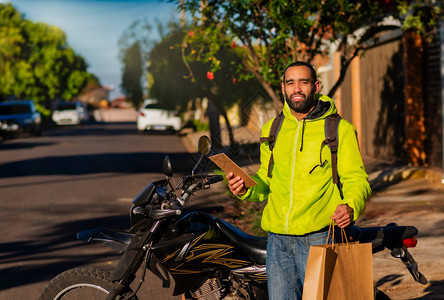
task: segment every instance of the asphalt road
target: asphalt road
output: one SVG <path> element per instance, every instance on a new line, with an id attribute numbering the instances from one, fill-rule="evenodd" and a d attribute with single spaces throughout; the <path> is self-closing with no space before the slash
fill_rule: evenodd
<path id="1" fill-rule="evenodd" d="M 161 174 L 163 159 L 166 154 L 170 156 L 174 171 L 178 174 L 189 171 L 194 162 L 193 157 L 188 153 L 177 135 L 148 134 L 138 136 L 135 123 L 115 123 L 113 124 L 96 124 L 74 127 L 62 127 L 44 132 L 42 137 L 26 137 L 0 142 L 0 221 L 2 232 L 0 240 L 0 300 L 37 299 L 44 288 L 55 275 L 67 269 L 80 266 L 91 265 L 112 269 L 118 258 L 113 252 L 100 244 L 89 244 L 76 240 L 76 232 L 90 228 L 103 227 L 127 229 L 129 224 L 128 213 L 133 198 L 151 181 L 163 178 Z M 142 287 L 143 293 L 139 296 L 150 295 L 149 299 L 176 299 L 181 297 L 172 297 L 172 289 L 163 289 L 160 285 L 160 281 L 148 274 L 147 283 Z"/>

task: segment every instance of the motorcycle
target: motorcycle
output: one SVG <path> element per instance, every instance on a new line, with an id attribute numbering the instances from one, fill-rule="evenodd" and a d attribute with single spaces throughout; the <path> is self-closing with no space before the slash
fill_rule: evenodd
<path id="1" fill-rule="evenodd" d="M 210 153 L 211 145 L 208 137 L 202 136 L 198 143 L 200 155 L 190 174 L 185 176 L 175 187 L 170 183 L 173 176 L 172 165 L 167 155 L 162 167 L 166 178 L 148 184 L 144 190 L 134 199 L 130 212 L 131 228 L 127 231 L 118 231 L 101 228 L 80 232 L 77 237 L 88 242 L 102 242 L 122 255 L 116 267 L 112 273 L 92 267 L 82 267 L 68 270 L 56 276 L 44 290 L 39 299 L 44 300 L 71 299 L 128 299 L 137 300 L 137 293 L 144 281 L 147 269 L 161 280 L 164 288 L 170 287 L 170 274 L 175 282 L 173 295 L 183 295 L 187 299 L 199 299 L 203 300 L 216 299 L 232 300 L 239 299 L 268 299 L 266 271 L 266 238 L 249 235 L 227 222 L 203 212 L 193 211 L 183 215 L 184 206 L 197 191 L 209 188 L 214 184 L 223 180 L 223 176 L 200 173 L 195 174 L 200 162 Z M 418 270 L 418 266 L 407 248 L 416 246 L 418 230 L 412 226 L 398 226 L 392 223 L 382 227 L 361 228 L 353 225 L 349 231 L 350 240 L 372 244 L 373 254 L 388 249 L 393 257 L 398 258 L 403 262 L 415 280 L 422 284 L 427 284 L 427 280 Z M 142 273 L 138 285 L 132 290 L 129 285 L 135 280 L 137 271 L 142 267 Z M 386 295 L 375 289 L 375 299 L 387 299 Z"/>

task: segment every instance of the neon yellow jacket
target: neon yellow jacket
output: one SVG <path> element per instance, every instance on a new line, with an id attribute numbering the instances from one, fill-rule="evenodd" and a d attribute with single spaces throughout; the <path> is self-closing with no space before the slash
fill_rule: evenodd
<path id="1" fill-rule="evenodd" d="M 319 230 L 329 225 L 330 219 L 339 204 L 348 204 L 354 211 L 354 221 L 360 216 L 365 208 L 365 203 L 371 192 L 358 144 L 355 127 L 344 119 L 339 123 L 338 134 L 338 172 L 344 197 L 342 201 L 337 185 L 332 182 L 331 153 L 328 146 L 324 146 L 321 153 L 321 143 L 325 139 L 324 126 L 325 118 L 337 111 L 333 101 L 327 96 L 317 95 L 318 104 L 302 121 L 298 121 L 291 113 L 286 102 L 283 111 L 285 117 L 273 150 L 274 164 L 272 171 L 272 178 L 267 177 L 269 159 L 271 154 L 267 143 L 261 144 L 260 152 L 261 167 L 253 177 L 259 184 L 249 188 L 246 194 L 238 198 L 250 201 L 261 201 L 268 200 L 263 212 L 261 226 L 266 231 L 279 234 L 302 235 Z M 263 126 L 261 136 L 265 137 L 269 136 L 272 119 Z M 320 159 L 326 160 L 325 166 L 320 166 Z"/>

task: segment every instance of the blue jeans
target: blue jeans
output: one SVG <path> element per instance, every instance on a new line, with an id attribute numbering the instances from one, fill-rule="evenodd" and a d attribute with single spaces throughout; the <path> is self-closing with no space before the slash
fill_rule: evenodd
<path id="1" fill-rule="evenodd" d="M 302 291 L 310 245 L 317 245 L 326 244 L 327 240 L 328 232 L 320 232 L 301 236 L 280 235 L 272 233 L 268 234 L 266 266 L 267 280 L 269 300 L 298 300 L 302 299 Z"/>

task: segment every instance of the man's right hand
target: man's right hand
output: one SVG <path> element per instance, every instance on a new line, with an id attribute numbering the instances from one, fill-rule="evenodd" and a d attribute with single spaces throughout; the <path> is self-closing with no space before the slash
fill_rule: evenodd
<path id="1" fill-rule="evenodd" d="M 245 186 L 244 182 L 241 177 L 237 176 L 236 178 L 233 173 L 230 173 L 226 175 L 226 177 L 228 181 L 228 186 L 231 192 L 236 196 L 244 195 L 245 194 L 247 190 Z"/>

